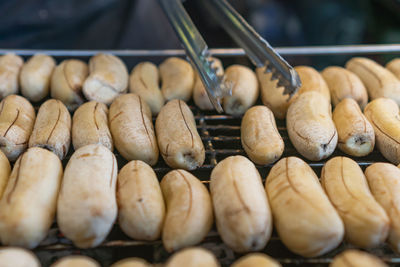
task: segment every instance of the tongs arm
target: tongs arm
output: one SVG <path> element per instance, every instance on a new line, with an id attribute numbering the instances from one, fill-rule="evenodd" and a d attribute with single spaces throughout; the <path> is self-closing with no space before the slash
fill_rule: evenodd
<path id="1" fill-rule="evenodd" d="M 222 97 L 228 93 L 228 89 L 223 82 L 223 78 L 217 75 L 216 71 L 212 66 L 212 61 L 209 54 L 207 45 L 189 17 L 180 0 L 158 0 L 172 26 L 181 42 L 182 45 L 193 66 L 197 71 L 205 87 L 211 102 L 218 112 L 222 112 L 223 110 L 220 103 Z"/>
<path id="2" fill-rule="evenodd" d="M 300 79 L 297 73 L 270 45 L 270 44 L 259 35 L 241 16 L 226 0 L 202 0 L 202 2 L 213 17 L 219 23 L 220 23 L 227 33 L 234 39 L 237 44 L 243 48 L 250 59 L 256 67 L 266 67 L 266 72 L 272 72 L 272 79 L 279 79 L 278 86 L 283 86 L 285 89 L 284 93 L 294 94 L 301 85 Z"/>

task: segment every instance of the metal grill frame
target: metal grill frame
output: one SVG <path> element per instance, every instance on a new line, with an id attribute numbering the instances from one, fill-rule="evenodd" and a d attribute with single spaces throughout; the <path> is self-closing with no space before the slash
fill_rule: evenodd
<path id="1" fill-rule="evenodd" d="M 104 267 L 124 257 L 133 256 L 142 257 L 153 263 L 163 263 L 170 255 L 163 249 L 161 241 L 148 242 L 131 240 L 122 233 L 118 226 L 115 226 L 105 242 L 96 248 L 86 250 L 76 249 L 69 240 L 65 239 L 59 231 L 55 222 L 48 236 L 34 252 L 38 255 L 42 262 L 43 266 L 47 266 L 62 256 L 73 254 L 82 254 L 90 256 L 98 260 Z M 190 102 L 190 107 L 195 116 L 198 131 L 203 141 L 206 151 L 206 160 L 203 166 L 191 172 L 208 186 L 210 173 L 214 166 L 223 158 L 233 155 L 246 155 L 240 144 L 240 125 L 242 116 L 237 117 L 221 114 L 211 111 L 201 111 Z M 184 50 L 32 50 L 0 49 L 0 54 L 15 53 L 25 57 L 40 53 L 51 55 L 58 59 L 79 57 L 87 59 L 91 56 L 101 52 L 106 53 L 111 53 L 124 59 L 131 58 L 139 58 L 144 60 L 148 57 L 155 57 L 184 56 Z M 340 46 L 295 47 L 287 48 L 283 47 L 275 49 L 283 56 L 311 56 L 360 55 L 400 54 L 400 45 L 394 45 L 362 45 Z M 328 266 L 334 256 L 347 248 L 354 248 L 345 241 L 337 249 L 320 257 L 312 258 L 304 258 L 291 253 L 281 242 L 274 232 L 264 252 L 275 258 L 284 266 Z M 236 254 L 224 245 L 214 228 L 200 245 L 213 251 L 219 260 L 222 266 L 228 266 L 241 255 Z M 284 120 L 277 120 L 278 129 L 285 143 L 285 150 L 282 157 L 291 156 L 298 156 L 307 162 L 319 176 L 322 167 L 327 160 L 312 162 L 301 157 L 289 140 Z M 400 255 L 395 254 L 386 244 L 381 247 L 369 250 L 368 251 L 380 257 L 391 266 L 400 265 Z M 363 169 L 373 163 L 382 161 L 387 162 L 376 149 L 369 155 L 362 158 L 354 158 Z M 218 57 L 236 57 L 244 55 L 244 50 L 233 48 L 231 49 L 211 49 L 211 55 Z M 160 180 L 170 169 L 161 158 L 154 169 Z M 273 164 L 257 167 L 264 181 Z M 128 162 L 116 153 L 119 170 Z M 337 148 L 332 156 L 348 156 Z M 63 162 L 64 166 L 68 161 L 72 151 Z M 40 106 L 36 105 L 36 109 Z"/>

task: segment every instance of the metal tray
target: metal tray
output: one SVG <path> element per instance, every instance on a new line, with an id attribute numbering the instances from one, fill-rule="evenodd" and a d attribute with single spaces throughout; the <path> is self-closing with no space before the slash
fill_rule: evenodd
<path id="1" fill-rule="evenodd" d="M 55 222 L 47 238 L 34 251 L 38 256 L 45 267 L 49 265 L 60 257 L 73 254 L 83 254 L 94 258 L 104 266 L 108 266 L 118 260 L 128 257 L 142 257 L 153 263 L 164 263 L 170 255 L 163 248 L 161 241 L 148 242 L 134 241 L 125 236 L 116 224 L 104 243 L 96 248 L 83 250 L 77 248 L 59 232 Z M 197 177 L 208 186 L 211 171 L 218 162 L 231 155 L 245 155 L 240 142 L 240 129 L 241 117 L 235 117 L 214 112 L 204 112 L 195 107 L 192 101 L 188 103 L 195 116 L 197 127 L 206 149 L 206 159 L 203 166 L 192 172 Z M 120 57 L 127 62 L 132 59 L 143 61 L 152 58 L 162 59 L 169 56 L 184 56 L 184 50 L 109 50 L 105 51 L 79 50 L 20 50 L 0 49 L 0 54 L 11 52 L 24 56 L 29 56 L 39 52 L 54 56 L 58 60 L 66 58 L 80 58 L 87 59 L 98 52 L 112 53 Z M 341 46 L 277 48 L 278 52 L 285 56 L 297 57 L 312 56 L 363 55 L 372 54 L 376 55 L 391 54 L 400 55 L 400 45 L 363 45 L 361 46 Z M 279 261 L 284 266 L 328 266 L 334 256 L 345 249 L 353 247 L 344 241 L 338 248 L 327 254 L 316 258 L 303 258 L 292 253 L 284 246 L 275 232 L 263 251 Z M 234 253 L 224 245 L 214 228 L 200 245 L 214 252 L 222 266 L 228 266 L 241 255 Z M 368 251 L 380 257 L 391 266 L 400 265 L 400 255 L 395 253 L 386 245 Z M 284 120 L 277 120 L 278 129 L 285 142 L 285 150 L 282 157 L 293 156 L 298 156 L 302 158 L 292 145 L 288 137 Z M 235 58 L 245 55 L 242 49 L 211 49 L 212 55 L 223 58 Z M 370 155 L 360 158 L 354 158 L 363 169 L 375 162 L 386 161 L 376 149 Z M 171 169 L 165 164 L 161 157 L 159 161 L 154 167 L 159 179 Z M 319 176 L 322 167 L 326 161 L 314 162 L 305 160 L 315 171 Z M 272 165 L 257 166 L 264 181 Z M 116 153 L 119 170 L 128 162 Z M 337 149 L 331 157 L 345 154 Z M 68 156 L 62 163 L 66 164 L 69 158 Z"/>

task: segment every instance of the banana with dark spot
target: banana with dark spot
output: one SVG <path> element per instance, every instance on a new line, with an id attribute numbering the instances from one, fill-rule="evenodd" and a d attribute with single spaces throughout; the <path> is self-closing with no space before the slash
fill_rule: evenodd
<path id="1" fill-rule="evenodd" d="M 62 160 L 67 154 L 69 149 L 71 137 L 71 117 L 66 107 L 60 100 L 50 99 L 45 102 L 40 106 L 34 126 L 32 133 L 29 140 L 29 147 L 40 147 L 48 149 L 54 153 Z"/>
<path id="2" fill-rule="evenodd" d="M 180 168 L 188 170 L 193 170 L 202 165 L 205 159 L 205 152 L 203 143 L 197 131 L 194 116 L 190 109 L 184 101 L 176 99 L 168 102 L 161 110 L 156 120 L 156 130 L 157 138 L 161 154 L 167 164 L 173 168 Z"/>
<path id="3" fill-rule="evenodd" d="M 16 95 L 9 95 L 1 101 L 0 106 L 0 148 L 10 161 L 15 161 L 19 155 L 23 153 L 28 146 L 28 142 L 34 125 L 36 116 L 35 111 L 30 102 L 23 97 Z"/>
<path id="4" fill-rule="evenodd" d="M 356 101 L 350 98 L 345 98 L 338 104 L 336 106 L 333 112 L 332 117 L 336 127 L 338 135 L 338 147 L 344 152 L 350 155 L 359 157 L 367 155 L 373 151 L 375 144 L 375 134 L 372 126 L 362 112 Z"/>
<path id="5" fill-rule="evenodd" d="M 309 160 L 317 161 L 326 158 L 332 154 L 336 148 L 338 137 L 334 123 L 331 116 L 331 105 L 323 95 L 314 91 L 308 91 L 300 94 L 296 99 L 289 107 L 287 114 L 286 122 L 288 134 L 291 141 L 298 152 Z"/>

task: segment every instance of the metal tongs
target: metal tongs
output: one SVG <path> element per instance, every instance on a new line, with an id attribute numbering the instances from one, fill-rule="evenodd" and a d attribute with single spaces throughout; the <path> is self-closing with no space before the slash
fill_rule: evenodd
<path id="1" fill-rule="evenodd" d="M 301 85 L 300 79 L 296 71 L 254 30 L 226 0 L 200 0 L 210 13 L 234 40 L 238 45 L 242 47 L 253 64 L 259 67 L 265 67 L 267 73 L 272 72 L 272 80 L 278 79 L 278 86 L 284 87 L 284 94 L 293 95 Z M 182 44 L 192 64 L 197 71 L 205 87 L 211 102 L 218 112 L 223 112 L 221 101 L 223 97 L 231 93 L 231 85 L 226 84 L 223 77 L 217 75 L 216 69 L 212 67 L 213 61 L 209 52 L 207 45 L 188 15 L 180 0 L 158 0 Z"/>

